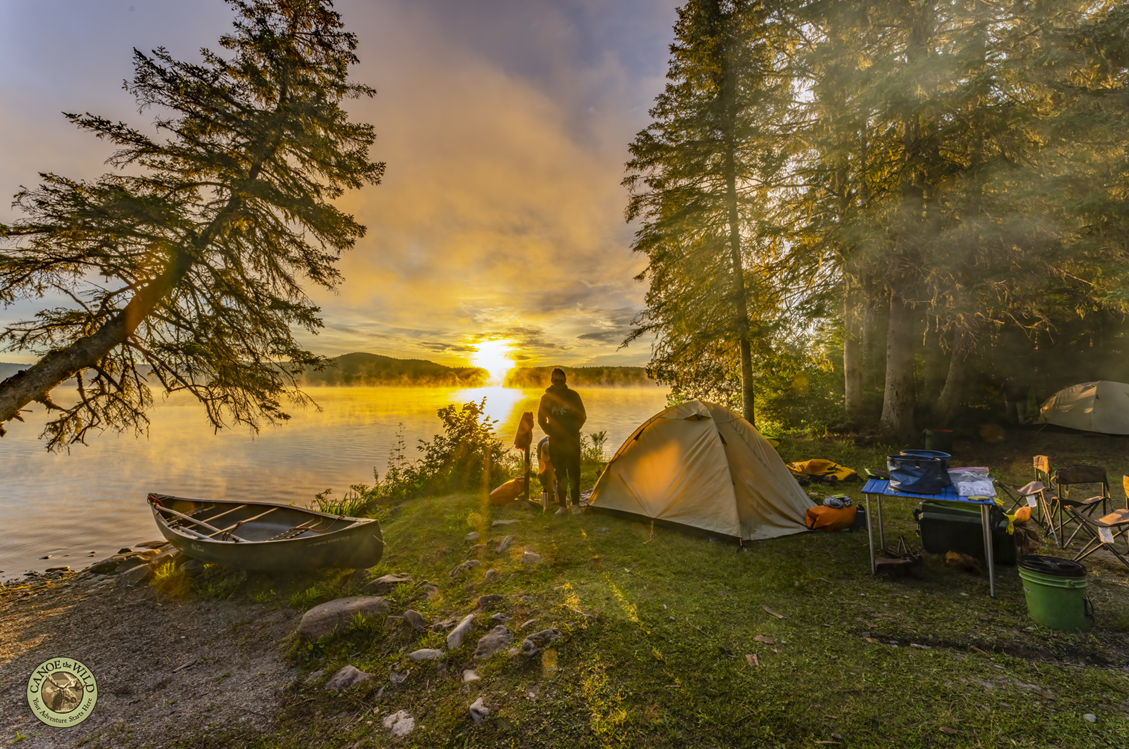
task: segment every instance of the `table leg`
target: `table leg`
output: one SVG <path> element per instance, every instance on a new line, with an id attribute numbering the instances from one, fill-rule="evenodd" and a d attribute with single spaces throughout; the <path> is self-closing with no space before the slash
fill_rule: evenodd
<path id="1" fill-rule="evenodd" d="M 881 553 L 885 552 L 884 530 L 882 512 L 882 499 L 881 495 L 876 495 L 877 511 L 877 515 L 880 545 L 879 550 Z"/>
<path id="2" fill-rule="evenodd" d="M 995 599 L 994 570 L 994 555 L 991 534 L 991 529 L 989 524 L 990 510 L 990 505 L 981 505 L 982 526 L 985 552 L 988 568 L 988 572 L 990 584 L 990 596 Z"/>
<path id="3" fill-rule="evenodd" d="M 872 529 L 871 524 L 872 520 L 871 516 L 869 500 L 870 495 L 866 494 L 864 498 L 866 505 L 866 519 L 870 559 L 872 570 L 872 574 L 876 574 L 876 568 Z"/>

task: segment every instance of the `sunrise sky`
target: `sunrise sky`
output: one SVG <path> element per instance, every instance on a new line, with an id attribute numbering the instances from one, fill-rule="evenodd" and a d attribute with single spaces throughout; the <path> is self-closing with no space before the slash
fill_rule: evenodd
<path id="1" fill-rule="evenodd" d="M 377 98 L 350 107 L 358 119 L 374 123 L 378 138 L 371 156 L 388 164 L 383 184 L 346 195 L 341 204 L 368 226 L 368 236 L 340 262 L 345 279 L 337 294 L 314 293 L 327 325 L 316 338 L 302 338 L 307 347 L 326 356 L 361 351 L 454 364 L 469 363 L 476 341 L 502 338 L 514 342 L 513 354 L 520 364 L 644 364 L 650 356 L 648 343 L 617 351 L 643 298 L 645 286 L 633 280 L 644 260 L 629 250 L 633 229 L 622 220 L 627 194 L 620 185 L 629 142 L 648 122 L 647 111 L 663 84 L 677 0 L 342 0 L 336 4 L 348 28 L 359 36 L 361 61 L 352 76 L 378 89 Z M 200 46 L 214 48 L 234 17 L 222 0 L 46 0 L 26 3 L 3 0 L 0 13 L 0 223 L 16 218 L 9 201 L 20 185 L 35 185 L 40 170 L 88 179 L 106 171 L 107 145 L 67 124 L 60 112 L 88 112 L 147 126 L 153 115 L 139 114 L 121 84 L 132 76 L 131 49 L 165 46 L 177 57 L 195 59 Z M 1 323 L 22 319 L 48 303 L 0 308 Z M 0 361 L 34 361 L 34 357 L 0 352 Z"/>

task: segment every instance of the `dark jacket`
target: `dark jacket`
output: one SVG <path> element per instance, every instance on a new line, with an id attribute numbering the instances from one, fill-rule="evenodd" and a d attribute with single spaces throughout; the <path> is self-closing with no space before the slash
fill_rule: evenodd
<path id="1" fill-rule="evenodd" d="M 541 399 L 538 411 L 538 423 L 552 441 L 557 440 L 571 442 L 579 442 L 580 430 L 586 420 L 586 413 L 579 394 L 565 385 L 561 389 L 551 386 L 547 389 Z"/>

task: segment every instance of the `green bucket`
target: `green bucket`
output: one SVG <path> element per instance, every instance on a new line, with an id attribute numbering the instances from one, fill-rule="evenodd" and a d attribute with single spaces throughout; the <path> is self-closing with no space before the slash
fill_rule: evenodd
<path id="1" fill-rule="evenodd" d="M 946 429 L 925 429 L 924 432 L 926 449 L 944 452 L 951 454 L 953 449 L 953 434 L 952 430 Z"/>
<path id="2" fill-rule="evenodd" d="M 1018 564 L 1030 616 L 1039 624 L 1055 629 L 1073 631 L 1090 629 L 1093 615 L 1089 600 L 1085 594 L 1088 583 L 1085 569 L 1081 564 L 1065 559 L 1032 555 L 1021 557 Z"/>

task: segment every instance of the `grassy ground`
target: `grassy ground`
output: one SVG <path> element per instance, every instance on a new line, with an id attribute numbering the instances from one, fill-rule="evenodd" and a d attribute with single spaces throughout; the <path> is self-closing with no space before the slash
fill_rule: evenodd
<path id="1" fill-rule="evenodd" d="M 894 581 L 870 575 L 865 533 L 803 534 L 751 545 L 743 554 L 731 543 L 659 528 L 598 514 L 556 518 L 524 505 L 497 509 L 470 495 L 417 500 L 396 509 L 385 520 L 386 557 L 368 576 L 405 571 L 439 585 L 439 595 L 417 598 L 404 586 L 393 593 L 394 613 L 410 605 L 433 621 L 467 614 L 481 594 L 503 593 L 511 632 L 528 619 L 537 619 L 523 634 L 556 625 L 565 635 L 554 648 L 532 659 L 502 655 L 474 662 L 473 644 L 488 628 L 480 625 L 469 645 L 436 661 L 410 663 L 405 655 L 418 648 L 444 646 L 441 634 L 389 633 L 380 621 L 362 622 L 336 639 L 291 649 L 304 674 L 323 668 L 327 674 L 348 663 L 373 674 L 374 680 L 338 697 L 300 679 L 290 691 L 275 735 L 257 740 L 259 746 L 582 747 L 720 747 L 749 746 L 958 747 L 986 746 L 1125 747 L 1129 743 L 1129 570 L 1101 559 L 1088 564 L 1097 625 L 1088 633 L 1058 633 L 1032 624 L 1014 566 L 998 569 L 997 599 L 988 598 L 988 581 L 944 566 L 939 558 L 928 557 L 925 580 Z M 957 441 L 956 463 L 993 466 L 993 473 L 1017 484 L 1029 480 L 1031 454 L 1050 453 L 1053 463 L 1092 462 L 1108 466 L 1117 484 L 1129 465 L 1124 442 L 1025 432 L 996 445 Z M 214 580 L 210 589 L 305 607 L 359 590 L 357 577 L 341 573 L 306 579 L 248 578 L 229 590 Z M 785 438 L 779 450 L 786 460 L 826 457 L 858 469 L 884 466 L 884 446 L 857 447 L 852 442 Z M 914 535 L 910 500 L 886 502 L 887 539 Z M 394 741 L 379 721 L 399 709 L 411 712 L 418 727 L 405 740 Z M 483 563 L 466 579 L 452 579 L 448 571 L 474 555 Z M 467 707 L 480 696 L 492 712 L 481 726 L 473 724 Z M 515 534 L 514 548 L 500 558 L 491 551 L 505 533 Z M 525 548 L 543 555 L 542 563 L 527 569 L 516 562 Z M 187 743 L 222 746 L 241 737 L 211 735 Z M 388 676 L 394 666 L 412 671 L 404 684 L 392 689 Z M 487 549 L 474 550 L 464 536 L 472 530 L 490 538 Z M 483 678 L 465 686 L 461 674 L 471 667 Z M 491 520 L 521 518 L 521 523 L 491 528 Z M 490 568 L 500 571 L 497 583 L 481 583 Z"/>

